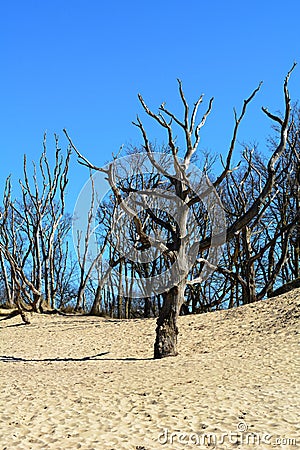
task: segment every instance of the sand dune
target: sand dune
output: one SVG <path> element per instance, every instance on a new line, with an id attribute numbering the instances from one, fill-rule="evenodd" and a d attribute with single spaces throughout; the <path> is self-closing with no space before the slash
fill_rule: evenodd
<path id="1" fill-rule="evenodd" d="M 180 318 L 179 357 L 160 360 L 152 360 L 155 323 L 153 319 L 124 321 L 78 316 L 70 317 L 33 315 L 31 325 L 23 326 L 18 317 L 0 323 L 0 418 L 1 422 L 0 449 L 35 449 L 156 450 L 210 448 L 221 449 L 294 449 L 300 446 L 300 365 L 299 350 L 300 288 L 277 298 L 236 309 Z"/>

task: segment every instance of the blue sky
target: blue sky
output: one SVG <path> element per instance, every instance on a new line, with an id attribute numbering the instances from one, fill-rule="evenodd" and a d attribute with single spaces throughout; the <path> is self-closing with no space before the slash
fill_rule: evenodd
<path id="1" fill-rule="evenodd" d="M 0 2 L 0 31 L 1 61 L 0 82 L 1 190 L 7 175 L 12 172 L 15 185 L 22 172 L 22 155 L 26 153 L 29 161 L 38 159 L 41 151 L 44 130 L 48 132 L 49 154 L 53 153 L 53 132 L 60 134 L 62 147 L 67 148 L 62 130 L 65 126 L 80 150 L 97 165 L 103 165 L 122 144 L 139 144 L 141 139 L 137 129 L 130 124 L 138 112 L 144 117 L 136 95 L 139 91 L 155 111 L 163 100 L 171 110 L 180 111 L 176 78 L 182 78 L 187 98 L 192 102 L 203 92 L 207 101 L 211 96 L 215 97 L 213 111 L 203 132 L 201 147 L 210 151 L 225 154 L 229 144 L 233 126 L 233 107 L 240 109 L 243 101 L 261 80 L 265 81 L 262 90 L 250 106 L 239 136 L 240 141 L 258 141 L 263 151 L 271 123 L 259 109 L 263 105 L 274 111 L 283 108 L 282 82 L 294 60 L 299 62 L 291 80 L 290 89 L 294 101 L 300 98 L 300 53 L 299 30 L 300 0 L 281 1 L 200 1 L 115 1 L 105 2 L 93 0 L 13 0 Z M 70 176 L 68 208 L 71 212 L 77 196 L 87 176 L 87 171 L 73 159 Z M 157 129 L 149 125 L 151 140 L 163 138 Z"/>

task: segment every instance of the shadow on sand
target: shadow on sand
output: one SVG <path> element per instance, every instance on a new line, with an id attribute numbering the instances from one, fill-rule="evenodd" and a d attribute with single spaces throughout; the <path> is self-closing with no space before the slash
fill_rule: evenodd
<path id="1" fill-rule="evenodd" d="M 150 361 L 154 358 L 134 358 L 130 357 L 126 358 L 101 358 L 110 353 L 108 352 L 105 352 L 94 355 L 78 358 L 71 357 L 61 358 L 45 358 L 37 359 L 25 358 L 12 356 L 0 355 L 0 362 L 24 362 L 22 363 L 31 362 L 74 362 L 97 361 Z"/>

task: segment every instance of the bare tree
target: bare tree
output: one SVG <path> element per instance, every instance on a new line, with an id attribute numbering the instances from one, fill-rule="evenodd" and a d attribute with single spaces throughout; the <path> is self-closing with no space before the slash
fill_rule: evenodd
<path id="1" fill-rule="evenodd" d="M 4 194 L 0 241 L 0 251 L 7 264 L 11 278 L 10 288 L 11 292 L 10 296 L 21 310 L 28 309 L 38 312 L 42 312 L 42 302 L 49 308 L 55 308 L 55 298 L 57 290 L 57 282 L 55 278 L 55 265 L 59 262 L 63 264 L 62 269 L 65 263 L 62 258 L 58 258 L 57 246 L 65 242 L 71 224 L 70 220 L 65 220 L 65 193 L 68 182 L 68 172 L 71 148 L 69 148 L 65 159 L 62 155 L 58 143 L 58 139 L 55 135 L 56 148 L 54 169 L 51 169 L 46 153 L 46 135 L 45 135 L 43 152 L 37 164 L 33 161 L 33 172 L 30 178 L 25 154 L 24 159 L 23 171 L 24 179 L 20 180 L 21 194 L 21 200 L 12 200 L 10 176 L 7 180 Z"/>
<path id="2" fill-rule="evenodd" d="M 165 263 L 168 267 L 173 266 L 177 275 L 175 284 L 170 287 L 166 286 L 164 301 L 157 320 L 156 337 L 154 348 L 154 357 L 159 358 L 177 355 L 177 338 L 178 332 L 177 321 L 184 298 L 186 286 L 201 283 L 203 279 L 202 273 L 197 274 L 195 279 L 190 279 L 190 261 L 192 256 L 197 255 L 199 263 L 206 263 L 205 252 L 214 245 L 212 230 L 206 230 L 206 236 L 196 242 L 189 248 L 188 222 L 194 206 L 201 203 L 201 198 L 210 196 L 214 189 L 219 189 L 223 181 L 232 172 L 231 161 L 237 138 L 238 129 L 245 114 L 248 105 L 260 89 L 260 84 L 244 102 L 240 116 L 235 111 L 235 123 L 232 139 L 223 170 L 212 185 L 208 187 L 201 197 L 192 189 L 191 172 L 191 160 L 197 150 L 200 140 L 200 132 L 212 108 L 213 98 L 210 102 L 199 123 L 195 123 L 198 109 L 203 99 L 202 95 L 195 103 L 191 111 L 184 94 L 181 81 L 178 81 L 180 98 L 183 106 L 184 114 L 182 120 L 167 109 L 164 102 L 160 107 L 158 113 L 154 113 L 148 106 L 140 94 L 139 99 L 145 113 L 166 131 L 170 156 L 172 160 L 172 169 L 166 169 L 162 163 L 156 159 L 151 147 L 146 131 L 140 118 L 134 123 L 140 130 L 144 141 L 144 149 L 148 159 L 159 175 L 164 181 L 164 192 L 160 195 L 166 199 L 171 191 L 183 205 L 176 213 L 177 226 L 170 226 L 170 222 L 162 222 L 154 209 L 148 211 L 148 216 L 153 222 L 171 233 L 172 242 L 163 242 L 157 239 L 147 232 L 143 222 L 133 207 L 123 201 L 124 195 L 134 191 L 134 189 L 123 189 L 121 180 L 116 177 L 115 168 L 115 162 L 110 164 L 105 168 L 100 168 L 91 163 L 78 151 L 65 131 L 71 145 L 77 153 L 80 163 L 96 171 L 104 171 L 106 175 L 117 202 L 132 220 L 135 226 L 137 239 L 137 249 L 141 251 L 151 247 L 158 248 L 164 256 Z M 284 84 L 284 93 L 285 107 L 283 119 L 263 108 L 263 112 L 280 127 L 280 139 L 267 165 L 267 178 L 260 192 L 242 215 L 238 217 L 226 230 L 227 240 L 231 239 L 242 232 L 247 240 L 247 227 L 251 220 L 259 215 L 272 191 L 276 178 L 276 164 L 286 148 L 291 106 L 288 88 L 288 82 L 294 65 L 287 75 Z M 183 132 L 184 146 L 183 158 L 179 158 L 179 149 L 176 143 L 174 124 Z M 216 206 L 211 203 L 210 208 Z"/>
<path id="3" fill-rule="evenodd" d="M 288 260 L 289 242 L 299 220 L 299 213 L 288 204 L 285 187 L 288 181 L 287 174 L 290 170 L 290 165 L 285 157 L 285 152 L 276 166 L 276 175 L 273 188 L 259 212 L 242 230 L 228 241 L 224 254 L 216 269 L 218 273 L 224 280 L 224 291 L 219 297 L 223 297 L 222 301 L 227 300 L 229 295 L 228 306 L 231 307 L 254 302 L 263 298 L 271 293 L 278 276 Z M 231 224 L 245 213 L 261 192 L 268 178 L 267 168 L 253 147 L 252 151 L 246 147 L 244 153 L 245 164 L 227 177 L 226 183 L 223 193 L 223 204 L 227 212 L 227 220 Z M 208 284 L 216 283 L 216 279 L 211 279 Z M 227 292 L 225 286 L 229 286 Z"/>

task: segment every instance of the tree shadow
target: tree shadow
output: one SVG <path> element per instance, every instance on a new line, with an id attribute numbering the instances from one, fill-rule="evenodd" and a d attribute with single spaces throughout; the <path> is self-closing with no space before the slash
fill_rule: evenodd
<path id="1" fill-rule="evenodd" d="M 78 358 L 69 357 L 61 358 L 43 358 L 39 359 L 27 358 L 3 355 L 0 356 L 0 362 L 25 362 L 23 363 L 30 362 L 77 362 L 100 361 L 150 361 L 155 359 L 153 358 L 136 358 L 132 357 L 124 358 L 103 358 L 101 357 L 108 354 L 111 352 L 103 352 L 95 355 Z"/>
<path id="2" fill-rule="evenodd" d="M 107 354 L 110 352 L 103 352 L 95 355 L 78 358 L 71 357 L 59 358 L 49 358 L 35 359 L 18 357 L 12 356 L 8 356 L 4 355 L 0 356 L 0 361 L 5 362 L 76 362 L 89 361 L 93 361 L 97 360 L 97 358 Z"/>
<path id="3" fill-rule="evenodd" d="M 156 360 L 152 357 L 144 358 L 140 358 L 129 357 L 125 358 L 101 358 L 101 361 L 153 361 Z"/>

